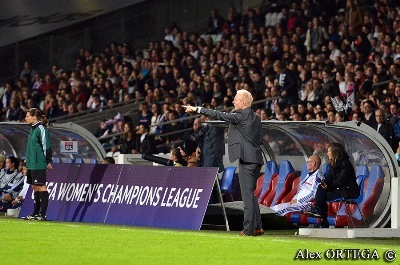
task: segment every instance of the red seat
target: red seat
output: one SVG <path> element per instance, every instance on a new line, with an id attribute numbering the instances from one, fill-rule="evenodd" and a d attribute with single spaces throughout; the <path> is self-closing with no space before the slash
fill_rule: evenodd
<path id="1" fill-rule="evenodd" d="M 300 176 L 300 171 L 295 171 L 297 172 L 292 173 L 298 175 L 297 177 L 295 177 L 290 188 L 289 192 L 281 199 L 280 198 L 280 203 L 286 203 L 291 201 L 296 194 L 297 193 L 299 184 L 301 179 L 298 176 Z"/>
<path id="2" fill-rule="evenodd" d="M 258 198 L 259 198 L 260 195 L 263 187 L 264 178 L 264 174 L 262 174 L 257 180 L 256 188 L 254 192 L 255 197 Z"/>
<path id="3" fill-rule="evenodd" d="M 271 180 L 269 186 L 267 190 L 260 200 L 261 204 L 268 206 L 270 205 L 275 195 L 278 181 L 279 174 L 277 173 L 275 173 L 271 178 Z"/>
<path id="4" fill-rule="evenodd" d="M 276 162 L 271 160 L 266 163 L 264 176 L 263 180 L 262 187 L 260 194 L 258 196 L 258 202 L 260 203 L 262 202 L 262 198 L 265 197 L 266 193 L 268 193 L 268 191 L 271 179 L 273 175 L 279 171 Z"/>
<path id="5" fill-rule="evenodd" d="M 296 174 L 290 174 L 295 171 L 292 166 L 290 162 L 286 160 L 282 160 L 280 164 L 279 169 L 279 173 L 277 177 L 271 179 L 271 187 L 269 188 L 270 192 L 266 196 L 261 202 L 264 205 L 270 207 L 275 205 L 280 202 L 281 199 L 286 195 L 290 188 L 294 179 L 295 179 Z M 299 175 L 297 173 L 297 178 Z"/>
<path id="6" fill-rule="evenodd" d="M 284 188 L 279 196 L 276 198 L 275 203 L 275 204 L 279 204 L 284 202 L 282 200 L 285 198 L 291 200 L 295 194 L 296 194 L 298 185 L 300 179 L 299 177 L 301 172 L 299 171 L 295 171 L 293 172 L 288 174 L 285 181 Z M 293 184 L 296 179 L 297 185 L 297 186 L 293 187 L 295 185 Z"/>

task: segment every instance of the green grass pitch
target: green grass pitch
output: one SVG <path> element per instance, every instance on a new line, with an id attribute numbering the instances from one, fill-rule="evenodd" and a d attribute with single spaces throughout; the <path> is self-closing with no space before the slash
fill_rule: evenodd
<path id="1" fill-rule="evenodd" d="M 230 232 L 205 230 L 194 231 L 149 228 L 139 227 L 102 225 L 97 224 L 27 221 L 6 217 L 0 217 L 0 247 L 1 251 L 0 264 L 115 264 L 242 264 L 322 264 L 400 264 L 400 239 L 317 239 L 295 236 L 296 230 L 284 230 L 266 231 L 265 236 L 255 237 L 239 237 L 237 231 Z M 304 260 L 294 259 L 299 249 L 322 252 L 322 256 L 327 249 L 376 249 L 380 259 L 366 260 L 334 260 L 323 257 L 319 260 Z M 384 262 L 383 253 L 390 249 L 396 251 L 399 255 L 398 259 L 391 263 Z"/>

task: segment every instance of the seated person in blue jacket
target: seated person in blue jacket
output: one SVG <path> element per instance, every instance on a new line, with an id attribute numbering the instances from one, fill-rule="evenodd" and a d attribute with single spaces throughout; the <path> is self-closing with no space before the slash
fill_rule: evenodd
<path id="1" fill-rule="evenodd" d="M 308 173 L 304 180 L 299 184 L 297 192 L 291 201 L 287 203 L 282 203 L 276 205 L 270 208 L 278 213 L 278 215 L 283 216 L 289 212 L 308 211 L 311 209 L 312 204 L 312 200 L 314 199 L 317 188 L 323 179 L 323 175 L 319 172 L 319 168 L 321 164 L 321 160 L 319 156 L 313 155 L 308 158 L 307 162 L 307 167 Z"/>
<path id="2" fill-rule="evenodd" d="M 11 156 L 6 158 L 6 165 L 4 169 L 0 173 L 0 193 L 2 202 L 0 207 L 0 211 L 5 211 L 12 206 L 11 203 L 18 195 L 22 188 L 24 183 L 24 177 L 22 173 L 18 171 L 19 164 L 19 160 L 13 156 Z"/>
<path id="3" fill-rule="evenodd" d="M 24 184 L 21 191 L 19 193 L 17 197 L 11 202 L 12 206 L 11 208 L 14 209 L 21 207 L 30 186 L 31 185 L 27 183 L 27 176 L 26 178 L 27 173 L 27 169 L 25 163 L 21 161 L 22 167 L 22 173 L 24 177 Z"/>
<path id="4" fill-rule="evenodd" d="M 356 180 L 356 176 L 354 168 L 343 146 L 338 143 L 331 143 L 328 148 L 327 154 L 329 159 L 330 168 L 326 177 L 318 187 L 315 197 L 315 203 L 314 207 L 311 211 L 311 213 L 322 218 L 321 228 L 328 228 L 329 224 L 327 220 L 327 211 L 328 213 L 327 201 L 331 201 L 339 198 L 350 199 L 359 197 L 360 189 Z"/>

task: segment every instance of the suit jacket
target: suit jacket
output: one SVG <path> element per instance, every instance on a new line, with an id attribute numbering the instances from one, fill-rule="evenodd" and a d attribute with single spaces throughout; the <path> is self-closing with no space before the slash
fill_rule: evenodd
<path id="1" fill-rule="evenodd" d="M 153 154 L 155 150 L 154 145 L 154 136 L 149 134 L 147 134 L 142 142 L 140 142 L 140 135 L 138 138 L 138 145 L 140 150 L 138 151 L 142 154 Z"/>
<path id="2" fill-rule="evenodd" d="M 230 163 L 239 159 L 244 162 L 249 163 L 263 164 L 262 154 L 260 146 L 261 142 L 261 121 L 259 116 L 249 107 L 243 110 L 238 110 L 232 113 L 226 113 L 214 110 L 210 110 L 205 108 L 201 108 L 200 113 L 215 119 L 225 121 L 229 123 L 228 138 L 228 150 Z"/>
<path id="3" fill-rule="evenodd" d="M 217 163 L 222 163 L 222 158 L 225 152 L 224 135 L 224 128 L 212 126 L 207 126 L 202 127 L 199 131 L 199 138 L 203 138 L 203 143 L 201 147 L 201 158 L 202 166 L 209 167 L 221 166 Z"/>
<path id="4" fill-rule="evenodd" d="M 394 151 L 398 144 L 396 140 L 395 142 L 395 138 L 394 131 L 391 124 L 385 121 L 384 121 L 380 127 L 378 131 L 377 128 L 378 130 L 378 123 L 375 123 L 373 126 L 374 129 L 377 130 L 389 144 L 392 148 Z"/>

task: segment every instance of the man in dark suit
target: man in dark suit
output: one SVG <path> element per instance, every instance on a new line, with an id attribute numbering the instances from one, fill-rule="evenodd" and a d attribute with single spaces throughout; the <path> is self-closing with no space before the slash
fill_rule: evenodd
<path id="1" fill-rule="evenodd" d="M 381 134 L 389 144 L 392 148 L 395 151 L 398 145 L 397 141 L 395 141 L 395 137 L 393 127 L 392 129 L 392 124 L 385 119 L 385 113 L 382 109 L 378 109 L 375 111 L 375 115 L 376 123 L 374 123 L 373 128 Z"/>
<path id="2" fill-rule="evenodd" d="M 212 126 L 205 124 L 199 130 L 199 139 L 202 143 L 200 152 L 201 152 L 200 156 L 201 166 L 206 167 L 218 167 L 220 172 L 224 171 L 223 156 L 225 152 L 224 135 L 224 128 Z M 209 118 L 204 115 L 202 117 L 203 121 L 208 121 Z"/>
<path id="3" fill-rule="evenodd" d="M 155 142 L 154 137 L 154 136 L 149 134 L 149 125 L 146 123 L 141 123 L 137 132 L 138 136 L 139 134 L 137 146 L 139 147 L 139 150 L 136 150 L 132 152 L 134 153 L 147 154 L 151 154 L 155 153 L 154 142 Z"/>
<path id="4" fill-rule="evenodd" d="M 286 66 L 284 62 L 278 60 L 274 62 L 273 67 L 274 67 L 274 71 L 277 73 L 278 85 L 281 91 L 282 101 L 286 104 L 291 104 L 289 105 L 297 104 L 297 103 L 299 99 L 299 95 L 297 87 L 297 82 L 296 77 L 293 72 L 286 68 Z"/>
<path id="5" fill-rule="evenodd" d="M 212 118 L 225 121 L 229 123 L 228 138 L 228 150 L 230 162 L 233 162 L 239 159 L 239 181 L 241 189 L 242 197 L 244 204 L 244 216 L 243 231 L 238 235 L 243 236 L 256 236 L 264 234 L 262 227 L 261 216 L 257 200 L 254 195 L 254 192 L 263 162 L 262 154 L 260 146 L 261 142 L 261 121 L 259 116 L 250 108 L 253 100 L 251 93 L 245 90 L 238 90 L 233 102 L 235 108 L 232 113 L 224 113 L 219 111 L 206 109 L 201 107 L 185 106 L 187 112 L 197 112 Z"/>
<path id="6" fill-rule="evenodd" d="M 372 127 L 373 129 L 376 125 L 376 120 L 374 111 L 375 105 L 371 100 L 367 100 L 363 103 L 364 113 L 364 117 L 363 122 Z"/>

